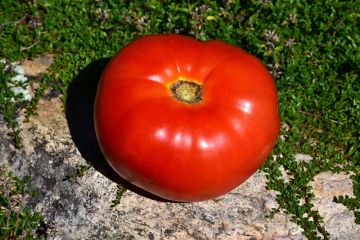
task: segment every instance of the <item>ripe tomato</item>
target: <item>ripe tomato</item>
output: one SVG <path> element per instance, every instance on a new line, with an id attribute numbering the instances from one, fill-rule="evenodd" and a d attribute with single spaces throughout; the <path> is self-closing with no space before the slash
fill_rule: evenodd
<path id="1" fill-rule="evenodd" d="M 269 73 L 259 60 L 241 49 L 218 40 L 202 42 L 180 35 L 165 34 L 144 36 L 127 45 L 113 58 L 104 71 L 99 84 L 95 105 L 95 124 L 98 141 L 106 159 L 117 173 L 130 182 L 146 190 L 163 198 L 176 201 L 199 201 L 214 198 L 226 193 L 241 184 L 258 169 L 268 156 L 277 139 L 279 131 L 279 118 L 276 87 Z"/>

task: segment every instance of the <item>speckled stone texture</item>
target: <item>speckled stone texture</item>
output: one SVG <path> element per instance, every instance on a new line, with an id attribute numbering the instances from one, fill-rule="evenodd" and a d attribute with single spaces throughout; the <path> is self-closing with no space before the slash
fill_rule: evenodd
<path id="1" fill-rule="evenodd" d="M 271 209 L 277 207 L 276 192 L 265 190 L 266 180 L 262 172 L 258 172 L 242 185 L 230 193 L 217 199 L 196 203 L 175 203 L 160 200 L 128 184 L 129 189 L 123 196 L 119 205 L 111 207 L 112 201 L 115 197 L 118 182 L 125 183 L 111 169 L 104 159 L 97 144 L 93 129 L 92 116 L 93 93 L 96 88 L 96 83 L 85 81 L 89 75 L 84 74 L 71 87 L 66 106 L 68 110 L 65 115 L 63 103 L 52 94 L 40 101 L 37 116 L 32 117 L 30 123 L 21 123 L 23 149 L 18 150 L 13 147 L 10 139 L 6 134 L 8 130 L 0 116 L 0 164 L 20 177 L 27 175 L 32 176 L 32 185 L 40 191 L 38 197 L 27 199 L 27 204 L 44 215 L 46 222 L 46 239 L 222 239 L 306 239 L 298 225 L 290 221 L 290 217 L 281 212 L 275 214 L 273 218 L 267 217 Z M 322 173 L 314 178 L 312 184 L 315 196 L 315 206 L 324 219 L 324 225 L 331 235 L 331 239 L 352 240 L 360 239 L 360 227 L 354 223 L 354 215 L 342 205 L 333 202 L 332 197 L 346 194 L 351 196 L 353 186 L 348 174 Z M 84 176 L 69 181 L 69 176 L 74 175 L 79 167 L 90 161 L 94 167 L 87 171 Z M 298 161 L 311 161 L 311 157 L 298 153 Z M 104 65 L 106 61 L 96 63 Z M 90 75 L 99 76 L 90 71 Z"/>
<path id="2" fill-rule="evenodd" d="M 108 172 L 112 169 L 102 170 L 106 167 L 99 171 L 94 168 L 86 172 L 84 176 L 73 181 L 67 180 L 68 176 L 74 174 L 79 166 L 86 163 L 72 140 L 62 108 L 62 104 L 58 98 L 47 100 L 42 100 L 39 105 L 39 115 L 33 118 L 31 122 L 23 124 L 23 142 L 25 146 L 24 150 L 17 150 L 12 147 L 6 135 L 1 134 L 1 163 L 20 176 L 29 175 L 34 179 L 32 183 L 39 191 L 39 196 L 29 200 L 28 204 L 44 214 L 47 224 L 47 239 L 54 239 L 304 239 L 301 228 L 290 221 L 288 217 L 282 213 L 278 213 L 272 219 L 266 217 L 272 208 L 278 207 L 275 199 L 276 193 L 265 189 L 266 179 L 261 173 L 257 173 L 239 188 L 220 198 L 198 203 L 177 203 L 162 201 L 135 188 L 126 192 L 117 207 L 111 208 L 111 201 L 115 198 L 117 181 L 121 181 Z M 3 126 L 2 131 L 7 131 Z"/>
<path id="3" fill-rule="evenodd" d="M 74 174 L 79 166 L 86 163 L 73 141 L 59 97 L 40 101 L 38 115 L 32 118 L 31 122 L 23 124 L 23 142 L 25 149 L 15 150 L 6 134 L 0 134 L 0 162 L 19 176 L 30 175 L 33 180 L 32 184 L 39 190 L 39 196 L 28 200 L 28 204 L 44 214 L 47 225 L 47 239 L 54 239 L 305 239 L 301 228 L 290 221 L 288 216 L 281 212 L 270 218 L 266 217 L 271 209 L 278 206 L 275 199 L 276 192 L 265 190 L 266 179 L 262 173 L 258 172 L 242 185 L 230 193 L 217 199 L 196 203 L 174 203 L 157 200 L 135 188 L 126 192 L 119 205 L 114 208 L 109 207 L 116 194 L 116 182 L 122 182 L 111 171 L 106 163 L 96 162 L 97 169 L 93 168 L 86 172 L 84 176 L 73 181 L 67 180 L 68 176 Z M 324 218 L 326 227 L 334 239 L 359 239 L 359 226 L 355 225 L 353 215 L 343 205 L 332 202 L 332 197 L 344 194 L 352 195 L 352 183 L 347 174 L 324 173 L 317 176 L 312 183 L 316 197 L 314 204 Z M 1 121 L 1 132 L 6 133 L 7 129 Z M 96 149 L 90 149 L 94 157 L 99 156 Z M 89 138 L 93 138 L 89 132 Z"/>

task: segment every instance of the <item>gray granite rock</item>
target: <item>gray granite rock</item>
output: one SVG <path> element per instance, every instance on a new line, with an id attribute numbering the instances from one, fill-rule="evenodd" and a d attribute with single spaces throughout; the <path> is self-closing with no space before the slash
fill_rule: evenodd
<path id="1" fill-rule="evenodd" d="M 346 195 L 354 198 L 352 180 L 350 179 L 350 175 L 344 172 L 336 173 L 338 174 L 326 172 L 316 175 L 311 183 L 315 196 L 314 207 L 324 219 L 325 228 L 330 234 L 333 239 L 352 239 L 356 240 L 360 239 L 360 226 L 354 224 L 354 214 L 343 205 L 333 201 L 333 197 L 337 196 Z"/>
<path id="2" fill-rule="evenodd" d="M 47 227 L 46 232 L 47 239 L 222 239 L 306 239 L 298 225 L 290 221 L 290 217 L 281 211 L 272 218 L 267 217 L 272 208 L 277 208 L 276 192 L 265 189 L 266 177 L 259 171 L 239 187 L 228 194 L 217 199 L 196 203 L 176 203 L 163 201 L 125 182 L 114 173 L 104 159 L 97 144 L 93 128 L 92 111 L 96 83 L 91 79 L 98 79 L 99 71 L 93 71 L 94 66 L 89 66 L 87 74 L 80 75 L 70 87 L 65 115 L 63 105 L 59 97 L 47 97 L 40 101 L 37 116 L 32 117 L 30 123 L 21 123 L 23 149 L 19 150 L 14 148 L 6 134 L 8 130 L 0 117 L 0 163 L 20 177 L 27 175 L 31 176 L 33 186 L 39 190 L 38 197 L 27 199 L 27 205 L 39 211 L 44 215 Z M 324 224 L 332 239 L 352 240 L 360 239 L 360 227 L 354 223 L 354 215 L 342 205 L 332 202 L 333 196 L 351 195 L 353 187 L 348 175 L 343 174 L 322 173 L 315 177 L 312 184 L 315 196 L 314 206 L 324 218 Z M 112 201 L 116 196 L 117 183 L 126 183 L 129 189 L 123 196 L 119 205 L 111 207 Z M 70 176 L 76 174 L 78 168 L 90 163 L 94 166 L 81 177 L 71 180 Z M 47 68 L 40 64 L 36 70 L 30 69 L 33 64 L 27 63 L 26 72 L 36 72 Z M 295 157 L 299 161 L 311 161 L 312 157 L 298 153 Z M 101 68 L 106 64 L 107 59 L 94 63 Z M 18 120 L 23 121 L 21 113 Z M 47 62 L 40 59 L 43 65 Z M 284 171 L 284 178 L 288 174 Z"/>
<path id="3" fill-rule="evenodd" d="M 176 203 L 161 201 L 134 188 L 134 191 L 128 190 L 123 196 L 119 205 L 114 208 L 110 207 L 116 194 L 117 184 L 111 174 L 105 172 L 106 166 L 99 170 L 92 168 L 74 181 L 68 180 L 68 176 L 76 173 L 76 168 L 87 163 L 74 143 L 62 108 L 62 104 L 58 98 L 54 98 L 47 100 L 42 100 L 39 104 L 38 115 L 32 118 L 29 123 L 23 123 L 22 139 L 25 148 L 17 151 L 10 143 L 10 139 L 3 133 L 0 137 L 0 159 L 2 164 L 19 176 L 30 175 L 33 179 L 32 183 L 39 191 L 39 197 L 28 199 L 28 205 L 39 211 L 45 216 L 47 227 L 47 239 L 54 239 L 304 239 L 301 228 L 290 221 L 288 216 L 283 213 L 278 213 L 272 218 L 266 217 L 272 208 L 277 208 L 275 192 L 265 190 L 266 179 L 262 173 L 256 173 L 245 183 L 230 193 L 217 199 L 196 203 Z M 1 132 L 6 133 L 7 129 L 1 121 Z"/>

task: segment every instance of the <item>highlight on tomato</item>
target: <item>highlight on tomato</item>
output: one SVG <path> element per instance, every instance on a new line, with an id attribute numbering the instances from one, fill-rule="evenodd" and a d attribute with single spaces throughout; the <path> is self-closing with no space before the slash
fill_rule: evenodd
<path id="1" fill-rule="evenodd" d="M 100 147 L 106 159 L 117 173 L 131 183 L 153 194 L 172 201 L 200 201 L 218 197 L 237 187 L 257 171 L 269 155 L 278 137 L 280 125 L 276 87 L 272 78 L 265 66 L 255 57 L 237 47 L 218 40 L 212 40 L 201 42 L 186 36 L 172 34 L 147 35 L 135 40 L 123 48 L 108 64 L 101 77 L 95 103 L 95 128 Z"/>

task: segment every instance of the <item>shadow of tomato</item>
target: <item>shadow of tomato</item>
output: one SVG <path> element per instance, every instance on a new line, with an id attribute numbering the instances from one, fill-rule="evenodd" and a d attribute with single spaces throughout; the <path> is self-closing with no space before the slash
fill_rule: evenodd
<path id="1" fill-rule="evenodd" d="M 146 191 L 130 183 L 118 175 L 107 162 L 101 151 L 96 137 L 94 123 L 94 105 L 97 89 L 101 74 L 107 64 L 110 60 L 110 58 L 105 58 L 94 61 L 81 70 L 77 76 L 72 81 L 69 85 L 67 92 L 66 105 L 66 117 L 72 139 L 84 159 L 103 175 L 114 182 L 124 186 L 129 190 L 143 196 L 154 200 L 170 202 Z"/>

